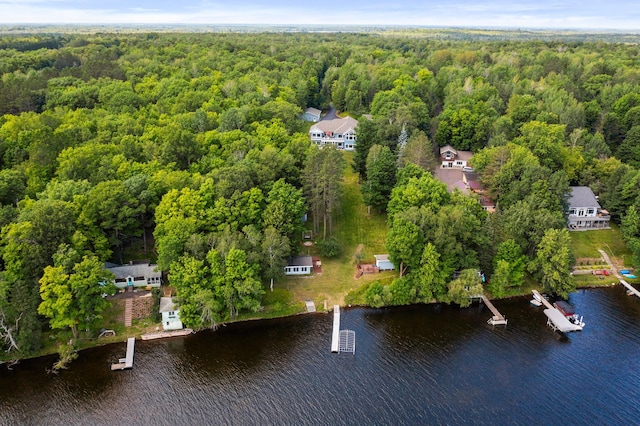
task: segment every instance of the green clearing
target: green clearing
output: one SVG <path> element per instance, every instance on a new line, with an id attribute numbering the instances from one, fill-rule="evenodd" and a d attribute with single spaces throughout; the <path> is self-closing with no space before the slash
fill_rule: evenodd
<path id="1" fill-rule="evenodd" d="M 631 267 L 631 254 L 624 241 L 617 225 L 611 223 L 611 229 L 604 230 L 582 231 L 571 232 L 572 247 L 575 256 L 579 264 L 581 259 L 600 259 L 600 255 L 597 249 L 602 249 L 609 255 L 616 266 L 621 267 Z"/>
<path id="2" fill-rule="evenodd" d="M 341 213 L 334 218 L 334 235 L 338 241 L 342 250 L 341 256 L 331 259 L 322 258 L 322 274 L 302 277 L 286 277 L 275 284 L 275 289 L 286 289 L 291 295 L 290 303 L 300 307 L 298 312 L 304 311 L 304 306 L 300 303 L 306 300 L 313 300 L 317 309 L 322 310 L 326 299 L 329 309 L 335 304 L 344 305 L 346 295 L 376 280 L 387 282 L 397 275 L 393 271 L 370 275 L 364 275 L 356 280 L 356 263 L 355 254 L 358 247 L 362 243 L 362 263 L 374 263 L 374 254 L 386 253 L 385 246 L 387 232 L 386 215 L 375 212 L 368 213 L 361 194 L 357 174 L 351 169 L 354 152 L 343 152 L 347 163 L 343 185 L 344 192 Z M 305 248 L 301 245 L 300 254 L 319 255 L 315 247 Z M 273 307 L 265 302 L 265 310 L 270 311 Z M 281 308 L 284 302 L 279 302 Z"/>

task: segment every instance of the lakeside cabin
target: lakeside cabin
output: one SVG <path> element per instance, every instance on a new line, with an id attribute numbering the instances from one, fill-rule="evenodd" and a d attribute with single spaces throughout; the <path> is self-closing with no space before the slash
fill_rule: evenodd
<path id="1" fill-rule="evenodd" d="M 145 261 L 135 262 L 133 261 L 126 265 L 105 264 L 106 269 L 113 273 L 115 277 L 114 283 L 119 289 L 139 287 L 160 287 L 162 283 L 162 273 L 157 270 L 157 265 L 149 263 L 149 261 Z"/>
<path id="2" fill-rule="evenodd" d="M 311 256 L 298 256 L 293 258 L 289 261 L 288 265 L 284 267 L 285 275 L 308 275 L 312 273 L 313 269 L 313 260 Z"/>
<path id="3" fill-rule="evenodd" d="M 183 327 L 179 314 L 179 309 L 177 309 L 172 297 L 161 297 L 160 302 L 159 312 L 162 316 L 162 322 L 163 330 L 167 331 L 170 330 L 181 330 Z"/>

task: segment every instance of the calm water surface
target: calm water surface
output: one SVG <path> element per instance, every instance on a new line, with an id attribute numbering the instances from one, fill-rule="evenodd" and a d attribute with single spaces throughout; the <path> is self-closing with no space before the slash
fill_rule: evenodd
<path id="1" fill-rule="evenodd" d="M 548 329 L 542 309 L 530 306 L 527 297 L 495 303 L 509 321 L 508 327 L 491 327 L 485 323 L 492 313 L 480 305 L 463 310 L 443 305 L 385 309 L 355 309 L 342 311 L 342 327 L 356 330 L 356 355 L 330 354 L 332 316 L 323 314 L 231 325 L 219 330 L 171 340 L 136 343 L 135 366 L 131 371 L 111 372 L 108 365 L 124 355 L 125 343 L 84 351 L 68 370 L 54 376 L 44 373 L 54 358 L 24 361 L 12 371 L 0 370 L 0 424 L 93 424 L 190 424 L 288 424 L 368 424 L 391 425 L 403 424 L 582 425 L 640 425 L 640 299 L 626 296 L 621 287 L 576 292 L 570 299 L 587 324 L 584 331 L 564 338 Z"/>

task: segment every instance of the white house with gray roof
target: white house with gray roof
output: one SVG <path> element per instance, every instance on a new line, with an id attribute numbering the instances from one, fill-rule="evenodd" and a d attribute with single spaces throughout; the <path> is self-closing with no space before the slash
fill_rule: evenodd
<path id="1" fill-rule="evenodd" d="M 173 301 L 172 297 L 161 297 L 160 302 L 159 311 L 162 316 L 162 320 L 163 330 L 179 330 L 183 328 L 183 325 L 180 319 L 179 310 Z"/>
<path id="2" fill-rule="evenodd" d="M 112 272 L 115 276 L 114 283 L 118 288 L 139 287 L 160 287 L 162 283 L 161 272 L 157 270 L 157 265 L 145 261 L 140 263 L 132 262 L 126 265 L 106 265 L 108 270 Z"/>
<path id="3" fill-rule="evenodd" d="M 610 217 L 608 211 L 601 208 L 596 197 L 590 188 L 586 186 L 570 186 L 571 193 L 568 201 L 569 207 L 567 217 L 568 229 L 573 230 L 609 229 Z"/>
<path id="4" fill-rule="evenodd" d="M 337 149 L 354 150 L 356 142 L 356 129 L 358 121 L 349 116 L 328 120 L 323 120 L 311 126 L 309 133 L 311 141 L 315 143 L 321 147 L 325 145 L 334 145 Z"/>
<path id="5" fill-rule="evenodd" d="M 293 258 L 289 261 L 288 265 L 284 267 L 285 275 L 307 275 L 312 273 L 313 269 L 313 261 L 311 256 L 298 256 Z"/>

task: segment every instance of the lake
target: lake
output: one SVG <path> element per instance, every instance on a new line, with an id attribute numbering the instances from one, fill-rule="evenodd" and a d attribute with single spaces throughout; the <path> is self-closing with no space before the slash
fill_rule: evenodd
<path id="1" fill-rule="evenodd" d="M 354 308 L 342 310 L 341 327 L 356 331 L 356 355 L 330 353 L 332 314 L 311 314 L 276 320 L 244 322 L 182 338 L 136 342 L 135 365 L 131 371 L 112 372 L 109 365 L 125 355 L 125 342 L 83 351 L 69 369 L 56 375 L 45 373 L 55 358 L 47 357 L 24 361 L 10 371 L 0 368 L 0 424 L 92 424 L 242 424 L 385 424 L 480 424 L 503 425 L 562 424 L 625 425 L 640 423 L 640 299 L 627 296 L 622 287 L 582 290 L 571 295 L 570 301 L 587 324 L 583 331 L 563 336 L 548 329 L 542 309 L 531 306 L 527 297 L 494 302 L 508 320 L 507 327 L 487 325 L 491 312 L 479 304 L 465 309 L 444 305 L 430 305 L 377 309 Z"/>

